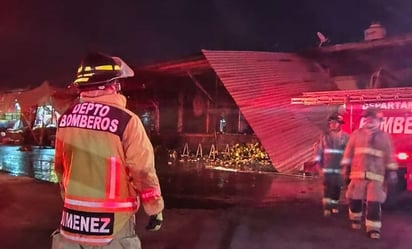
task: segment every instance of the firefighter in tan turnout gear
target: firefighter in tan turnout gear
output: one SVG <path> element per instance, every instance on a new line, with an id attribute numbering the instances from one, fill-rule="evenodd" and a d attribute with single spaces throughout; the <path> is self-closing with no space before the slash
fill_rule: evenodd
<path id="1" fill-rule="evenodd" d="M 321 137 L 315 148 L 315 156 L 314 160 L 317 164 L 320 171 L 323 177 L 324 192 L 322 201 L 323 205 L 323 210 L 324 216 L 330 216 L 331 214 L 339 212 L 338 206 L 341 192 L 341 188 L 344 180 L 341 173 L 341 166 L 340 162 L 342 158 L 344 150 L 349 139 L 349 135 L 341 129 L 341 125 L 344 123 L 343 118 L 340 114 L 334 113 L 328 117 L 328 131 L 324 134 Z"/>
<path id="2" fill-rule="evenodd" d="M 164 206 L 158 179 L 154 165 L 154 154 L 152 145 L 138 116 L 126 108 L 126 98 L 120 94 L 120 80 L 134 75 L 133 71 L 120 58 L 98 53 L 90 53 L 83 59 L 77 72 L 77 76 L 72 85 L 77 89 L 80 95 L 79 101 L 70 107 L 59 119 L 55 148 L 55 167 L 61 188 L 64 203 L 59 231 L 53 235 L 53 248 L 105 248 L 109 249 L 122 248 L 141 248 L 140 241 L 135 232 L 135 214 L 141 204 L 149 217 L 149 222 L 146 228 L 150 230 L 158 230 L 163 222 L 162 213 Z"/>
<path id="3" fill-rule="evenodd" d="M 350 182 L 345 196 L 349 199 L 349 219 L 351 220 L 353 229 L 361 229 L 363 214 L 363 204 L 366 200 L 365 221 L 366 231 L 369 237 L 373 239 L 379 239 L 381 228 L 381 205 L 386 199 L 386 194 L 384 190 L 384 181 L 387 179 L 396 180 L 397 176 L 397 165 L 394 158 L 392 141 L 389 135 L 379 129 L 380 125 L 383 120 L 383 115 L 381 111 L 371 108 L 364 111 L 363 118 L 365 119 L 364 126 L 353 132 L 351 135 L 341 163 L 350 172 L 349 176 Z"/>

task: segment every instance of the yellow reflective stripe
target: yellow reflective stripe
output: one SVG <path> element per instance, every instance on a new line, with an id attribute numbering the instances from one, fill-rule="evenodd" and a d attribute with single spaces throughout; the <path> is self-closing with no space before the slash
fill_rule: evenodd
<path id="1" fill-rule="evenodd" d="M 351 172 L 350 174 L 350 178 L 353 179 L 364 179 L 373 180 L 381 182 L 385 181 L 384 180 L 384 176 L 371 172 L 367 171 L 369 172 Z"/>
<path id="2" fill-rule="evenodd" d="M 373 221 L 366 219 L 365 220 L 365 226 L 371 228 L 381 228 L 382 226 L 382 225 L 381 221 Z"/>
<path id="3" fill-rule="evenodd" d="M 113 66 L 111 65 L 103 65 L 99 66 L 96 66 L 95 69 L 96 70 L 109 71 L 110 69 L 110 71 L 114 70 Z"/>
<path id="4" fill-rule="evenodd" d="M 80 77 L 82 78 L 78 78 L 73 82 L 75 83 L 88 82 L 89 78 L 90 77 Z"/>
<path id="5" fill-rule="evenodd" d="M 326 154 L 343 154 L 343 150 L 335 149 L 325 149 L 324 152 Z"/>
<path id="6" fill-rule="evenodd" d="M 378 157 L 382 157 L 384 156 L 384 152 L 383 151 L 372 148 L 366 147 L 359 147 L 361 148 L 356 148 L 354 152 L 355 156 L 357 154 L 366 154 Z"/>
<path id="7" fill-rule="evenodd" d="M 93 67 L 89 66 L 85 66 L 85 67 L 80 66 L 77 71 L 78 74 L 82 72 L 90 72 L 95 70 L 100 71 L 118 71 L 120 70 L 120 66 L 118 65 L 102 65 Z"/>
<path id="8" fill-rule="evenodd" d="M 119 202 L 121 201 L 115 202 L 94 202 L 88 201 L 74 200 L 66 197 L 64 202 L 66 204 L 79 206 L 93 208 L 131 208 L 135 207 L 137 203 L 135 202 L 127 201 Z"/>
<path id="9" fill-rule="evenodd" d="M 86 242 L 97 244 L 106 244 L 112 241 L 112 238 L 95 238 L 83 237 L 73 236 L 67 233 L 63 230 L 60 230 L 60 233 L 65 237 L 68 239 L 73 241 Z"/>
<path id="10" fill-rule="evenodd" d="M 94 75 L 96 73 L 85 73 L 87 74 L 82 74 L 82 77 L 90 77 Z"/>
<path id="11" fill-rule="evenodd" d="M 393 170 L 397 170 L 398 168 L 398 167 L 397 163 L 389 163 L 387 166 L 388 169 Z"/>
<path id="12" fill-rule="evenodd" d="M 96 65 L 95 70 L 110 71 L 115 70 L 120 70 L 120 66 L 116 65 L 102 65 L 101 66 L 97 66 Z"/>

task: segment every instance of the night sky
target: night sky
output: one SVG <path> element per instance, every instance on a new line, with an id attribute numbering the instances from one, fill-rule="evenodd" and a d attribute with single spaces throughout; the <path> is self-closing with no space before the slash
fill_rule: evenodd
<path id="1" fill-rule="evenodd" d="M 124 0 L 16 0 L 14 1 L 2 1 L 0 9 L 0 46 L 2 53 L 0 60 L 1 67 L 0 71 L 1 89 L 8 89 L 39 85 L 43 80 L 49 80 L 53 85 L 64 86 L 72 79 L 82 56 L 89 50 L 98 50 L 122 57 L 133 66 L 172 59 L 176 59 L 199 52 L 201 48 L 215 50 L 247 50 L 288 51 L 317 46 L 316 32 L 320 31 L 331 39 L 332 44 L 363 40 L 363 30 L 373 21 L 380 21 L 386 28 L 389 36 L 412 32 L 412 0 L 219 0 L 151 0 L 147 1 L 133 0 L 128 1 Z"/>

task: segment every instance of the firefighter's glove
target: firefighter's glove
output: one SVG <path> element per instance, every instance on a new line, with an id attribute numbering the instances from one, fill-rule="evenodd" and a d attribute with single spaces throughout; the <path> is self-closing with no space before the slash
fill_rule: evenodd
<path id="1" fill-rule="evenodd" d="M 146 227 L 147 230 L 152 231 L 158 231 L 161 227 L 163 221 L 163 217 L 162 212 L 159 213 L 155 215 L 151 215 L 149 218 L 149 221 Z"/>

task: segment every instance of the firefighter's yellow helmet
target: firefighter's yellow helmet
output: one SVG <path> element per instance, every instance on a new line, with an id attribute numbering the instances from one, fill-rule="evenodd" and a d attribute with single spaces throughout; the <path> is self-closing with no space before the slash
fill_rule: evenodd
<path id="1" fill-rule="evenodd" d="M 109 55 L 99 52 L 93 52 L 86 55 L 82 60 L 77 72 L 75 80 L 70 85 L 81 89 L 82 88 L 96 87 L 109 84 L 113 82 L 117 79 L 124 78 L 133 77 L 134 73 L 132 69 L 121 59 L 118 57 L 113 57 Z"/>

